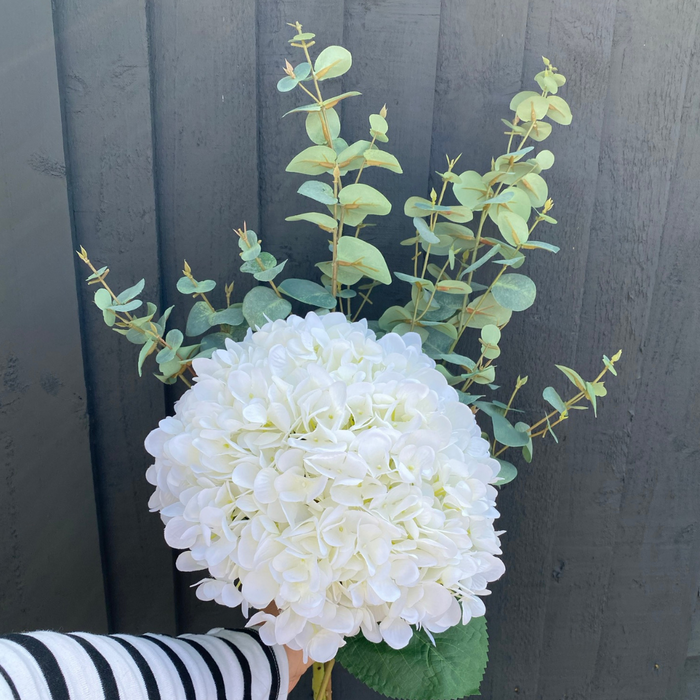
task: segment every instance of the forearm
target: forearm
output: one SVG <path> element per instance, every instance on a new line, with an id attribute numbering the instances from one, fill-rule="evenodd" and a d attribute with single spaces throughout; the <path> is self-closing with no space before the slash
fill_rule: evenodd
<path id="1" fill-rule="evenodd" d="M 286 700 L 289 683 L 289 667 L 284 647 L 265 647 L 254 630 L 234 631 L 215 629 L 204 635 L 185 635 L 175 638 L 162 635 L 94 635 L 83 633 L 34 632 L 0 637 L 0 700 L 155 700 Z"/>

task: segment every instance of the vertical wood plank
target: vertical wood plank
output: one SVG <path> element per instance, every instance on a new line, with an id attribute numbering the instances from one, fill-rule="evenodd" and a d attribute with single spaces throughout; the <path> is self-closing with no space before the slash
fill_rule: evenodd
<path id="1" fill-rule="evenodd" d="M 679 134 L 679 126 L 690 52 L 699 9 L 696 3 L 683 0 L 666 3 L 618 1 L 598 180 L 575 364 L 586 375 L 598 370 L 600 353 L 625 349 L 623 368 L 604 404 L 604 419 L 593 426 L 580 418 L 569 427 L 568 480 L 561 494 L 551 565 L 559 574 L 549 580 L 549 596 L 538 692 L 541 697 L 588 696 L 596 664 L 623 491 L 634 422 L 634 409 L 643 369 L 643 345 L 649 326 L 650 301 L 659 259 L 661 237 Z M 678 33 L 677 27 L 691 28 L 691 32 Z"/>
<path id="2" fill-rule="evenodd" d="M 38 628 L 107 630 L 107 619 L 90 454 L 88 425 L 65 169 L 51 4 L 30 0 L 4 13 L 0 29 L 0 89 L 6 98 L 0 101 L 0 315 L 0 531 L 0 632 Z"/>
<path id="3" fill-rule="evenodd" d="M 296 192 L 303 179 L 285 172 L 286 165 L 303 148 L 311 144 L 305 130 L 304 115 L 290 115 L 282 119 L 282 115 L 294 107 L 308 102 L 309 98 L 298 90 L 293 93 L 279 93 L 275 86 L 283 74 L 286 58 L 294 65 L 303 62 L 303 51 L 289 45 L 288 41 L 295 33 L 286 23 L 301 22 L 305 30 L 316 34 L 317 46 L 310 49 L 314 57 L 324 46 L 343 43 L 344 2 L 340 0 L 330 3 L 324 0 L 258 0 L 258 72 L 259 158 L 260 234 L 264 247 L 281 260 L 288 259 L 283 276 L 318 280 L 319 272 L 314 266 L 323 247 L 323 235 L 318 229 L 304 222 L 285 222 L 285 217 L 303 211 L 304 198 Z M 340 81 L 335 80 L 330 83 L 337 87 Z"/>
<path id="4" fill-rule="evenodd" d="M 397 157 L 404 172 L 398 175 L 382 168 L 367 168 L 362 175 L 362 181 L 379 189 L 392 203 L 392 213 L 383 217 L 374 217 L 375 227 L 362 230 L 363 238 L 381 249 L 390 269 L 408 272 L 411 267 L 412 248 L 399 246 L 401 240 L 413 235 L 412 223 L 402 212 L 407 198 L 414 195 L 425 196 L 429 190 L 430 159 L 441 8 L 439 0 L 389 0 L 379 3 L 369 3 L 362 0 L 345 0 L 345 44 L 354 56 L 353 70 L 346 75 L 343 90 L 359 90 L 363 96 L 345 100 L 343 119 L 348 142 L 369 138 L 369 114 L 378 112 L 385 103 L 388 109 L 389 143 L 382 146 Z M 395 279 L 391 286 L 375 295 L 374 304 L 367 312 L 368 318 L 378 318 L 389 303 L 406 303 L 410 295 L 405 284 Z"/>
<path id="5" fill-rule="evenodd" d="M 193 299 L 180 295 L 174 287 L 186 258 L 197 278 L 218 280 L 219 286 L 210 296 L 219 307 L 225 306 L 224 283 L 242 277 L 234 228 L 242 225 L 244 220 L 254 229 L 258 226 L 258 198 L 255 15 L 255 0 L 216 0 L 205 5 L 174 0 L 149 2 L 153 80 L 153 104 L 156 171 L 156 190 L 163 270 L 164 294 L 168 305 L 177 304 L 173 314 L 174 324 L 182 327 Z M 199 602 L 189 585 L 201 579 L 201 574 L 177 574 L 179 631 L 205 631 L 213 627 L 241 624 L 241 615 L 216 604 Z M 241 300 L 243 285 L 236 285 L 235 298 Z"/>
<path id="6" fill-rule="evenodd" d="M 652 307 L 641 347 L 640 372 L 635 378 L 639 385 L 625 470 L 625 484 L 611 563 L 611 573 L 602 618 L 601 640 L 589 695 L 602 700 L 640 700 L 644 698 L 673 697 L 688 653 L 693 608 L 697 602 L 700 542 L 698 465 L 700 461 L 700 444 L 697 427 L 700 423 L 700 366 L 693 360 L 700 337 L 700 286 L 695 282 L 700 263 L 697 216 L 700 199 L 696 185 L 700 178 L 700 67 L 697 61 L 700 44 L 697 25 L 692 53 L 676 65 L 679 72 L 690 69 L 680 121 L 678 154 L 670 181 L 670 197 L 660 242 L 660 257 L 653 282 Z M 685 25 L 692 39 L 692 14 Z"/>
<path id="7" fill-rule="evenodd" d="M 123 290 L 143 277 L 148 281 L 143 298 L 159 302 L 157 225 L 154 200 L 149 65 L 145 8 L 143 0 L 107 0 L 98 4 L 85 0 L 55 3 L 59 72 L 64 106 L 68 164 L 76 240 L 87 249 L 95 264 L 110 266 L 109 284 Z M 147 504 L 152 488 L 144 478 L 150 459 L 143 447 L 143 439 L 164 415 L 164 387 L 146 371 L 140 380 L 135 369 L 139 349 L 106 328 L 92 300 L 95 289 L 84 284 L 85 270 L 80 268 L 79 276 L 91 417 L 91 432 L 105 549 L 105 561 L 112 630 L 129 632 L 174 631 L 174 595 L 171 552 L 165 543 L 159 518 L 148 512 Z"/>

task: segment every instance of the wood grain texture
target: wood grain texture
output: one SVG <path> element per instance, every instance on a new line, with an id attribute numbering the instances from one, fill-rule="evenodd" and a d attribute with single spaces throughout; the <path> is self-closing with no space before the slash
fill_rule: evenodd
<path id="1" fill-rule="evenodd" d="M 4 14 L 0 27 L 0 90 L 13 98 L 0 100 L 0 324 L 0 584 L 0 629 L 2 633 L 37 627 L 82 628 L 106 632 L 107 620 L 94 493 L 76 292 L 51 9 L 47 3 L 31 0 Z"/>
<path id="2" fill-rule="evenodd" d="M 570 449 L 575 456 L 567 464 L 570 477 L 561 494 L 551 564 L 562 572 L 558 579 L 551 578 L 538 692 L 542 697 L 590 697 L 606 607 L 623 494 L 629 485 L 627 467 L 636 451 L 633 436 L 653 427 L 636 423 L 635 406 L 643 380 L 645 337 L 657 337 L 659 330 L 650 325 L 650 310 L 673 171 L 679 138 L 680 118 L 698 9 L 694 2 L 659 3 L 618 1 L 600 163 L 575 364 L 585 374 L 596 372 L 601 352 L 625 351 L 624 365 L 605 402 L 605 420 L 592 425 L 580 418 L 569 426 Z M 637 573 L 647 572 L 650 562 L 636 561 Z M 652 79 L 657 70 L 668 76 L 662 81 Z M 648 462 L 644 468 L 652 474 L 656 466 Z M 680 35 L 673 27 L 692 28 Z M 630 677 L 625 677 L 622 685 L 631 685 Z"/>
<path id="3" fill-rule="evenodd" d="M 369 138 L 369 114 L 378 112 L 386 103 L 389 142 L 380 146 L 396 156 L 405 174 L 398 175 L 382 168 L 367 168 L 362 175 L 362 181 L 379 189 L 392 203 L 392 213 L 383 217 L 370 217 L 375 227 L 362 230 L 362 237 L 383 250 L 390 269 L 407 272 L 412 271 L 412 248 L 399 246 L 400 240 L 413 236 L 414 230 L 411 220 L 404 215 L 404 203 L 411 195 L 427 196 L 429 191 L 430 160 L 440 22 L 440 0 L 386 0 L 382 2 L 370 2 L 366 0 L 345 0 L 345 44 L 354 56 L 353 70 L 346 75 L 344 90 L 360 90 L 362 96 L 345 101 L 343 118 L 349 142 Z M 409 298 L 409 290 L 406 284 L 395 279 L 388 289 L 376 290 L 373 307 L 367 312 L 368 318 L 377 318 L 391 302 L 405 304 Z"/>
<path id="4" fill-rule="evenodd" d="M 696 186 L 700 178 L 700 66 L 690 58 L 699 56 L 698 15 L 689 14 L 684 21 L 693 52 L 679 59 L 676 70 L 686 78 L 678 93 L 682 108 L 678 121 L 677 154 L 670 164 L 670 190 L 660 242 L 659 259 L 652 282 L 651 308 L 641 349 L 639 374 L 641 381 L 636 400 L 624 477 L 625 484 L 618 519 L 598 652 L 589 694 L 601 700 L 632 700 L 662 697 L 679 684 L 687 649 L 692 654 L 689 642 L 693 610 L 697 602 L 700 547 L 698 522 L 700 442 L 696 425 L 700 424 L 700 364 L 682 359 L 692 357 L 700 334 L 700 286 L 693 281 L 700 264 L 696 211 L 700 198 Z"/>
<path id="5" fill-rule="evenodd" d="M 149 67 L 145 5 L 142 0 L 109 0 L 97 4 L 84 0 L 55 4 L 55 26 L 67 141 L 66 146 L 76 244 L 85 247 L 96 265 L 110 264 L 109 283 L 120 292 L 143 277 L 147 280 L 145 298 L 159 303 L 159 255 L 154 192 Z M 83 306 L 82 323 L 86 354 L 86 373 L 90 394 L 91 434 L 103 534 L 111 627 L 115 631 L 144 632 L 150 630 L 173 632 L 175 609 L 171 553 L 164 542 L 159 518 L 148 512 L 147 504 L 152 488 L 144 478 L 150 460 L 143 447 L 143 439 L 165 413 L 163 386 L 150 376 L 151 365 L 140 380 L 135 370 L 139 349 L 105 327 L 100 312 L 91 301 L 96 288 L 85 285 L 85 267 L 79 268 L 78 287 Z"/>
<path id="6" fill-rule="evenodd" d="M 231 230 L 246 223 L 254 230 L 258 224 L 257 112 L 255 3 L 251 0 L 236 2 L 220 0 L 205 5 L 169 0 L 149 4 L 156 183 L 156 194 L 163 273 L 163 294 L 167 307 L 176 303 L 172 325 L 183 328 L 192 299 L 177 293 L 175 286 L 186 258 L 197 279 L 216 279 L 220 286 L 209 295 L 216 308 L 225 307 L 224 282 L 242 281 L 236 236 Z M 203 576 L 177 573 L 178 629 L 182 632 L 203 632 L 215 626 L 241 625 L 241 613 L 198 600 L 190 586 Z M 236 300 L 241 300 L 246 282 L 236 287 Z"/>

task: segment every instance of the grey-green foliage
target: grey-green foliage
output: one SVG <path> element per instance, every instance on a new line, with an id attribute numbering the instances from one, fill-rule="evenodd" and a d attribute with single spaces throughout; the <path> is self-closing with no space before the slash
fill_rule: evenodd
<path id="1" fill-rule="evenodd" d="M 142 307 L 143 280 L 117 295 L 106 284 L 107 268 L 95 269 L 82 248 L 79 254 L 92 271 L 87 283 L 102 285 L 94 297 L 107 325 L 141 347 L 138 359 L 139 374 L 147 357 L 155 352 L 159 380 L 171 384 L 179 378 L 189 385 L 193 359 L 202 358 L 270 320 L 287 318 L 295 303 L 324 313 L 337 309 L 353 320 L 360 317 L 374 289 L 395 280 L 407 290 L 407 303 L 390 307 L 371 326 L 378 334 L 418 332 L 425 349 L 462 402 L 472 407 L 501 467 L 498 484 L 503 485 L 517 476 L 516 466 L 500 457 L 508 449 L 518 449 L 527 463 L 533 459 L 533 440 L 548 436 L 557 441 L 553 428 L 589 403 L 596 412 L 598 399 L 607 393 L 601 377 L 616 373 L 614 365 L 621 353 L 603 358 L 604 370 L 590 382 L 568 367 L 558 366 L 575 390 L 566 401 L 553 386 L 545 388 L 541 397 L 550 408 L 538 419 L 529 420 L 513 402 L 528 378 L 519 376 L 507 402 L 489 396 L 500 388 L 495 382 L 503 332 L 513 314 L 526 310 L 536 301 L 536 284 L 524 271 L 530 253 L 558 253 L 557 245 L 532 238 L 536 230 L 556 224 L 545 172 L 555 164 L 553 152 L 539 146 L 552 133 L 552 124 L 567 125 L 573 120 L 570 108 L 558 94 L 566 80 L 548 60 L 534 79 L 539 89 L 520 92 L 510 101 L 511 117 L 503 120 L 507 142 L 504 153 L 493 158 L 488 172 L 455 171 L 459 158 L 447 158 L 447 169 L 440 174 L 439 192 L 409 197 L 403 206 L 412 234 L 400 243 L 413 249 L 413 269 L 391 271 L 380 249 L 364 239 L 364 229 L 375 224 L 381 241 L 381 218 L 390 212 L 393 204 L 376 188 L 360 181 L 367 168 L 383 168 L 400 176 L 403 168 L 384 145 L 390 140 L 386 106 L 369 116 L 367 132 L 354 142 L 343 130 L 337 105 L 361 93 L 328 90 L 328 83 L 350 71 L 353 57 L 346 48 L 330 45 L 312 57 L 315 36 L 296 23 L 291 44 L 301 60 L 286 65 L 277 90 L 300 96 L 305 101 L 285 114 L 303 119 L 308 142 L 290 159 L 286 171 L 308 178 L 298 186 L 299 206 L 286 220 L 312 225 L 320 250 L 329 250 L 318 263 L 318 280 L 283 278 L 286 263 L 265 250 L 256 232 L 245 227 L 236 230 L 242 271 L 260 283 L 232 304 L 233 283 L 224 287 L 225 305 L 216 306 L 216 281 L 196 281 L 187 262 L 176 288 L 194 300 L 184 330 L 165 328 L 172 307 L 158 318 L 156 306 L 149 302 L 142 317 L 131 314 Z M 340 651 L 339 660 L 353 673 L 380 692 L 402 698 L 457 698 L 476 691 L 486 662 L 486 635 L 482 618 L 465 627 L 457 627 L 435 637 L 435 647 L 422 632 L 415 634 L 407 649 L 397 651 L 356 638 Z M 474 333 L 478 355 L 471 358 L 458 349 L 466 333 Z"/>

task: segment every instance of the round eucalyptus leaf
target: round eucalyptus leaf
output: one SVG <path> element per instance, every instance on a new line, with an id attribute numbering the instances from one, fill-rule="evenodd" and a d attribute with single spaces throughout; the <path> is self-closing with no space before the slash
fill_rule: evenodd
<path id="1" fill-rule="evenodd" d="M 279 285 L 279 290 L 283 293 L 303 303 L 316 307 L 331 309 L 335 308 L 336 304 L 336 300 L 330 292 L 320 285 L 314 282 L 303 279 L 289 278 L 282 281 Z"/>
<path id="2" fill-rule="evenodd" d="M 534 282 L 527 276 L 515 273 L 509 273 L 502 276 L 492 287 L 492 294 L 499 305 L 506 309 L 513 311 L 522 311 L 528 308 L 534 303 L 536 295 L 536 287 Z"/>
<path id="3" fill-rule="evenodd" d="M 266 324 L 267 322 L 286 318 L 291 311 L 291 305 L 288 301 L 277 296 L 273 290 L 268 287 L 259 286 L 252 289 L 248 292 L 244 298 L 242 308 L 242 312 L 250 327 L 254 329 L 259 328 Z"/>
<path id="4" fill-rule="evenodd" d="M 350 68 L 352 64 L 352 55 L 348 50 L 340 46 L 334 45 L 326 48 L 318 55 L 314 64 L 314 72 L 318 80 L 323 80 L 340 76 L 347 72 Z"/>

